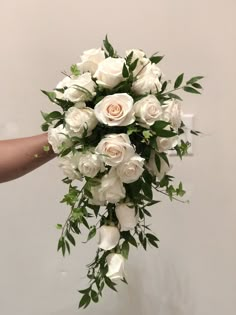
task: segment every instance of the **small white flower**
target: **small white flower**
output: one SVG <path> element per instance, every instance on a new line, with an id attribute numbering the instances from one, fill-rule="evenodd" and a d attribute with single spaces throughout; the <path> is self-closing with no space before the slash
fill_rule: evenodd
<path id="1" fill-rule="evenodd" d="M 116 166 L 121 163 L 127 161 L 135 154 L 129 138 L 128 135 L 124 134 L 108 134 L 101 140 L 96 148 L 96 153 L 101 154 L 102 156 L 103 161 L 108 165 L 112 166 Z"/>
<path id="2" fill-rule="evenodd" d="M 137 77 L 137 80 L 133 82 L 132 90 L 138 95 L 151 94 L 155 94 L 159 91 L 161 90 L 162 85 L 160 81 L 161 72 L 157 65 L 153 63 L 154 64 L 149 63 Z"/>
<path id="3" fill-rule="evenodd" d="M 87 72 L 77 77 L 73 76 L 72 76 L 70 81 L 67 82 L 66 85 L 67 88 L 64 93 L 64 98 L 74 103 L 90 100 L 92 97 L 96 95 L 95 91 L 95 87 L 96 85 L 92 79 L 91 74 Z"/>
<path id="4" fill-rule="evenodd" d="M 135 208 L 128 204 L 123 203 L 119 203 L 116 207 L 115 209 L 116 215 L 120 224 L 121 228 L 121 231 L 128 231 L 134 229 L 138 222 L 138 217 L 135 213 Z"/>
<path id="5" fill-rule="evenodd" d="M 119 242 L 120 238 L 120 234 L 119 230 L 116 226 L 112 226 L 104 225 L 100 227 L 98 231 L 99 233 L 98 247 L 104 250 L 110 250 L 117 246 Z"/>
<path id="6" fill-rule="evenodd" d="M 93 109 L 88 107 L 80 108 L 73 106 L 74 107 L 70 107 L 66 113 L 65 118 L 65 120 L 70 131 L 71 131 L 76 134 L 79 138 L 83 136 L 85 129 L 87 132 L 87 136 L 89 136 L 94 128 L 95 128 L 97 124 L 97 120 Z"/>
<path id="7" fill-rule="evenodd" d="M 139 179 L 139 178 L 142 174 L 144 170 L 143 166 L 144 164 L 144 159 L 139 156 L 139 155 L 136 154 L 133 156 L 127 161 L 118 165 L 117 168 L 117 173 L 119 177 L 123 183 L 131 183 Z"/>
<path id="8" fill-rule="evenodd" d="M 161 118 L 162 112 L 162 108 L 159 101 L 157 99 L 154 95 L 148 95 L 135 103 L 134 106 L 135 114 L 140 125 L 146 128 L 148 128 Z"/>
<path id="9" fill-rule="evenodd" d="M 123 279 L 125 276 L 125 271 L 124 269 L 125 261 L 124 257 L 120 254 L 114 253 L 110 253 L 106 258 L 106 260 L 108 264 L 108 271 L 106 275 L 108 277 L 112 280 L 116 280 Z"/>
<path id="10" fill-rule="evenodd" d="M 68 132 L 68 130 L 63 127 L 63 124 L 62 124 L 55 128 L 49 128 L 48 133 L 48 141 L 51 145 L 53 150 L 55 153 L 59 153 L 61 150 L 61 146 L 63 145 L 66 147 L 70 147 L 71 143 L 71 141 L 67 138 Z"/>
<path id="11" fill-rule="evenodd" d="M 82 177 L 78 169 L 79 155 L 79 153 L 78 153 L 73 154 L 71 153 L 66 156 L 62 157 L 60 157 L 59 161 L 59 165 L 63 171 L 64 175 L 68 177 L 68 178 L 72 180 L 76 179 L 81 180 L 82 178 Z"/>
<path id="12" fill-rule="evenodd" d="M 123 77 L 122 72 L 125 61 L 123 58 L 114 58 L 108 57 L 103 61 L 99 63 L 97 70 L 94 75 L 94 76 L 97 80 L 97 84 L 102 87 L 109 89 L 113 88 L 121 82 L 125 80 Z"/>
<path id="13" fill-rule="evenodd" d="M 100 48 L 96 49 L 92 49 L 84 51 L 82 56 L 81 57 L 82 62 L 78 63 L 77 62 L 78 69 L 82 72 L 80 73 L 89 72 L 93 75 L 96 71 L 98 67 L 99 63 L 105 60 L 105 55 L 104 51 Z"/>
<path id="14" fill-rule="evenodd" d="M 78 168 L 81 174 L 87 177 L 94 178 L 100 171 L 104 171 L 105 169 L 104 165 L 99 156 L 88 151 L 84 153 L 80 153 L 78 165 Z"/>
<path id="15" fill-rule="evenodd" d="M 167 164 L 161 157 L 160 160 L 160 172 L 157 168 L 155 160 L 155 152 L 153 151 L 152 150 L 150 158 L 146 165 L 147 168 L 151 174 L 155 176 L 160 180 L 170 171 L 172 167 Z"/>
<path id="16" fill-rule="evenodd" d="M 127 126 L 135 121 L 133 107 L 133 98 L 126 93 L 121 93 L 119 94 L 115 94 L 104 97 L 99 103 L 97 103 L 94 109 L 96 117 L 100 122 L 109 126 Z"/>

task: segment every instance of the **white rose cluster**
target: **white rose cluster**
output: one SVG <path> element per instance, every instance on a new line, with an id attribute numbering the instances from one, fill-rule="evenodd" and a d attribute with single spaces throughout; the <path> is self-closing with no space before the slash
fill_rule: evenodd
<path id="1" fill-rule="evenodd" d="M 184 82 L 184 72 L 173 81 L 166 79 L 158 64 L 163 57 L 156 54 L 148 57 L 144 51 L 139 49 L 128 49 L 121 57 L 105 37 L 102 48 L 96 48 L 85 50 L 71 67 L 69 75 L 64 72 L 64 78 L 58 83 L 53 91 L 42 91 L 59 110 L 41 114 L 45 121 L 42 126 L 43 131 L 48 131 L 48 142 L 52 147 L 45 146 L 43 150 L 51 152 L 51 148 L 58 156 L 59 165 L 65 177 L 62 181 L 69 187 L 61 202 L 70 206 L 70 211 L 64 224 L 57 224 L 60 234 L 58 248 L 64 255 L 71 252 L 71 245 L 76 245 L 77 240 L 76 236 L 87 230 L 87 242 L 97 236 L 97 251 L 94 259 L 88 266 L 89 287 L 79 291 L 82 295 L 79 306 L 85 308 L 92 302 L 98 302 L 102 295 L 104 285 L 116 290 L 115 281 L 122 280 L 126 283 L 125 262 L 132 247 L 142 247 L 146 250 L 149 246 L 158 247 L 158 239 L 153 233 L 147 219 L 153 215 L 147 208 L 158 204 L 159 198 L 154 194 L 161 193 L 177 200 L 185 194 L 181 181 L 177 187 L 169 173 L 172 168 L 171 157 L 167 154 L 174 149 L 180 158 L 186 154 L 189 143 L 179 136 L 187 130 L 182 120 L 181 98 L 174 92 L 181 89 L 186 92 L 198 94 L 202 86 L 197 82 L 204 77 L 199 76 L 190 78 Z M 198 131 L 191 130 L 195 135 Z"/>
<path id="2" fill-rule="evenodd" d="M 147 57 L 143 51 L 138 49 L 127 50 L 124 58 L 106 55 L 103 49 L 99 48 L 84 51 L 78 63 L 72 67 L 72 76 L 67 76 L 55 87 L 55 101 L 65 106 L 64 115 L 64 123 L 54 128 L 50 127 L 48 133 L 48 140 L 55 153 L 59 154 L 63 150 L 69 149 L 73 144 L 74 139 L 82 139 L 72 151 L 59 159 L 59 165 L 68 179 L 75 180 L 89 179 L 95 183 L 89 186 L 90 194 L 87 200 L 91 206 L 106 206 L 114 203 L 114 215 L 116 219 L 115 223 L 110 220 L 104 222 L 99 229 L 98 246 L 101 250 L 108 251 L 112 250 L 119 245 L 121 232 L 133 230 L 137 226 L 139 218 L 136 207 L 127 196 L 125 185 L 134 183 L 139 180 L 145 169 L 153 176 L 161 180 L 170 169 L 165 160 L 160 159 L 160 167 L 158 171 L 155 159 L 155 154 L 153 147 L 148 162 L 136 152 L 136 148 L 127 132 L 130 126 L 142 131 L 148 130 L 151 134 L 153 126 L 158 121 L 167 122 L 165 130 L 177 131 L 181 126 L 181 107 L 179 101 L 171 99 L 160 101 L 156 94 L 162 90 L 162 73 L 159 67 Z M 120 253 L 112 252 L 106 258 L 108 266 L 107 276 L 114 280 L 124 278 L 124 258 Z M 178 136 L 171 137 L 158 137 L 154 139 L 159 155 L 174 147 L 178 142 Z M 94 145 L 90 144 L 88 140 L 85 146 L 86 137 L 98 138 Z M 127 83 L 127 72 L 132 71 L 132 80 Z M 120 89 L 124 84 L 129 84 L 129 89 Z M 136 65 L 132 70 L 128 65 Z M 106 131 L 99 134 L 100 130 Z"/>

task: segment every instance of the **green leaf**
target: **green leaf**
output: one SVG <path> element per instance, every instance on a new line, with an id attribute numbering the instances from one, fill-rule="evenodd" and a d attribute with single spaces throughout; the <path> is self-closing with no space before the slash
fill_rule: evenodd
<path id="1" fill-rule="evenodd" d="M 67 250 L 70 255 L 70 245 L 68 241 L 65 241 L 66 247 Z"/>
<path id="2" fill-rule="evenodd" d="M 191 133 L 197 136 L 200 134 L 201 134 L 201 132 L 196 130 L 190 130 L 190 134 Z"/>
<path id="3" fill-rule="evenodd" d="M 152 56 L 149 58 L 151 62 L 156 64 L 160 62 L 164 57 L 165 56 Z"/>
<path id="4" fill-rule="evenodd" d="M 153 180 L 153 176 L 149 173 L 147 169 L 145 169 L 142 175 L 146 183 L 151 184 Z"/>
<path id="5" fill-rule="evenodd" d="M 170 138 L 177 135 L 174 131 L 162 129 L 158 130 L 154 130 L 156 131 L 156 135 L 160 137 L 169 138 Z"/>
<path id="6" fill-rule="evenodd" d="M 89 197 L 91 200 L 93 197 L 93 196 L 91 192 L 87 189 L 84 189 L 84 191 L 85 195 Z"/>
<path id="7" fill-rule="evenodd" d="M 63 242 L 61 238 L 60 238 L 58 242 L 57 252 L 58 251 L 62 248 L 62 242 Z"/>
<path id="8" fill-rule="evenodd" d="M 155 200 L 151 200 L 153 201 L 147 203 L 146 206 L 150 206 L 154 205 L 158 203 L 160 203 L 160 201 Z"/>
<path id="9" fill-rule="evenodd" d="M 43 123 L 41 126 L 42 131 L 47 132 L 49 128 L 49 125 L 47 123 Z"/>
<path id="10" fill-rule="evenodd" d="M 104 278 L 106 285 L 112 289 L 113 290 L 117 292 L 116 287 L 115 289 L 116 283 L 112 282 L 110 278 L 106 276 Z"/>
<path id="11" fill-rule="evenodd" d="M 184 73 L 183 73 L 179 75 L 176 80 L 174 84 L 174 88 L 176 89 L 180 87 L 183 81 L 184 75 Z"/>
<path id="12" fill-rule="evenodd" d="M 151 245 L 157 248 L 158 248 L 158 245 L 154 240 L 150 239 L 148 240 Z"/>
<path id="13" fill-rule="evenodd" d="M 165 152 L 161 152 L 160 154 L 159 152 L 159 156 L 165 161 L 168 166 L 170 166 L 168 158 L 166 153 Z"/>
<path id="14" fill-rule="evenodd" d="M 143 211 L 147 216 L 152 217 L 151 213 L 147 210 L 145 209 L 143 209 Z"/>
<path id="15" fill-rule="evenodd" d="M 135 247 L 137 247 L 138 246 L 136 241 L 134 237 L 130 234 L 128 240 L 129 243 Z"/>
<path id="16" fill-rule="evenodd" d="M 73 64 L 70 69 L 72 74 L 76 76 L 79 76 L 80 74 L 80 70 L 79 70 L 77 65 L 75 64 Z"/>
<path id="17" fill-rule="evenodd" d="M 86 288 L 88 289 L 79 290 L 78 292 L 82 294 L 89 294 L 90 290 L 90 287 Z"/>
<path id="18" fill-rule="evenodd" d="M 61 224 L 57 224 L 56 227 L 57 229 L 61 230 L 62 229 L 62 225 Z"/>
<path id="19" fill-rule="evenodd" d="M 88 204 L 87 207 L 93 210 L 96 217 L 98 216 L 100 208 L 100 206 L 96 205 Z"/>
<path id="20" fill-rule="evenodd" d="M 129 70 L 132 71 L 134 71 L 137 66 L 138 61 L 139 59 L 138 58 L 129 66 Z"/>
<path id="21" fill-rule="evenodd" d="M 147 232 L 146 236 L 148 239 L 149 241 L 150 239 L 154 241 L 159 241 L 159 240 L 155 235 L 148 233 Z"/>
<path id="22" fill-rule="evenodd" d="M 124 78 L 128 78 L 129 76 L 129 72 L 127 67 L 125 63 L 124 63 L 122 71 L 122 74 Z"/>
<path id="23" fill-rule="evenodd" d="M 110 43 L 106 34 L 105 40 L 103 42 L 105 48 L 108 54 L 108 56 L 113 57 L 114 57 L 115 53 L 114 49 Z"/>
<path id="24" fill-rule="evenodd" d="M 193 77 L 185 83 L 188 85 L 190 85 L 204 78 L 204 76 L 195 76 L 197 77 Z"/>
<path id="25" fill-rule="evenodd" d="M 67 231 L 66 234 L 67 239 L 69 240 L 71 244 L 75 246 L 76 244 L 74 237 L 73 238 L 72 234 L 69 233 L 69 231 Z"/>
<path id="26" fill-rule="evenodd" d="M 128 241 L 125 241 L 122 245 L 121 253 L 124 258 L 127 259 L 128 259 L 129 251 L 129 245 Z"/>
<path id="27" fill-rule="evenodd" d="M 159 156 L 156 152 L 155 154 L 155 163 L 158 171 L 160 172 L 161 168 L 161 161 Z"/>
<path id="28" fill-rule="evenodd" d="M 172 93 L 168 93 L 167 95 L 171 98 L 173 99 L 177 99 L 181 101 L 183 100 L 181 97 L 176 94 Z"/>
<path id="29" fill-rule="evenodd" d="M 90 227 L 86 219 L 84 218 L 86 217 L 82 217 L 82 222 L 87 229 L 90 229 Z"/>
<path id="30" fill-rule="evenodd" d="M 96 303 L 100 300 L 99 299 L 97 292 L 93 290 L 91 290 L 91 297 L 93 302 Z"/>
<path id="31" fill-rule="evenodd" d="M 90 296 L 87 294 L 85 294 L 81 299 L 79 304 L 79 308 L 84 307 L 82 308 L 86 308 L 89 304 L 91 300 Z"/>
<path id="32" fill-rule="evenodd" d="M 133 52 L 132 50 L 126 58 L 126 63 L 129 67 L 132 61 L 133 56 Z"/>
<path id="33" fill-rule="evenodd" d="M 150 184 L 143 183 L 142 188 L 144 195 L 150 199 L 151 200 L 153 196 L 152 188 Z"/>
<path id="34" fill-rule="evenodd" d="M 170 123 L 165 121 L 159 120 L 155 122 L 151 127 L 151 129 L 157 132 L 158 131 L 162 129 L 163 129 L 169 125 L 170 125 Z"/>
<path id="35" fill-rule="evenodd" d="M 97 231 L 95 226 L 93 226 L 88 235 L 87 241 L 91 240 L 96 234 L 96 230 Z"/>
<path id="36" fill-rule="evenodd" d="M 62 252 L 63 256 L 65 256 L 66 248 L 64 237 L 62 243 L 61 249 L 62 247 Z"/>
<path id="37" fill-rule="evenodd" d="M 40 91 L 47 96 L 51 102 L 55 102 L 54 101 L 56 98 L 56 94 L 57 93 L 48 91 L 42 90 Z"/>
<path id="38" fill-rule="evenodd" d="M 193 88 L 189 86 L 186 86 L 182 89 L 186 92 L 196 94 L 202 94 L 200 92 Z"/>
<path id="39" fill-rule="evenodd" d="M 183 188 L 182 181 L 181 183 L 180 181 L 179 186 L 176 190 L 177 195 L 181 197 L 183 197 L 184 196 L 186 192 Z"/>
<path id="40" fill-rule="evenodd" d="M 202 89 L 202 86 L 198 83 L 193 83 L 192 86 L 197 89 Z"/>

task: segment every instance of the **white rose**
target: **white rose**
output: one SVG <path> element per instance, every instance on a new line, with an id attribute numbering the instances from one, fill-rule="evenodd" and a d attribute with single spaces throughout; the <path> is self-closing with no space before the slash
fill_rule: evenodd
<path id="1" fill-rule="evenodd" d="M 105 88 L 110 89 L 114 88 L 117 85 L 121 82 L 125 80 L 123 77 L 122 72 L 125 61 L 123 58 L 113 58 L 109 57 L 100 63 L 99 63 L 97 71 L 95 73 L 94 77 L 97 78 L 97 84 Z"/>
<path id="2" fill-rule="evenodd" d="M 117 280 L 125 278 L 125 272 L 124 267 L 125 261 L 124 257 L 120 254 L 114 253 L 110 253 L 106 258 L 106 260 L 108 264 L 108 271 L 106 275 L 108 277 L 112 280 Z"/>
<path id="3" fill-rule="evenodd" d="M 179 128 L 180 128 L 182 120 L 182 114 L 181 105 L 176 99 L 172 99 L 167 101 L 166 101 L 163 106 L 164 111 L 163 114 L 162 120 L 164 120 L 168 122 L 170 122 L 172 127 L 177 130 Z"/>
<path id="4" fill-rule="evenodd" d="M 161 137 L 157 137 L 157 142 L 158 150 L 159 152 L 163 152 L 171 149 L 175 147 L 178 143 L 178 136 L 172 136 L 174 137 L 167 138 Z"/>
<path id="5" fill-rule="evenodd" d="M 106 165 L 115 166 L 130 159 L 134 154 L 134 149 L 131 144 L 129 137 L 125 134 L 108 134 L 101 140 L 96 148 L 96 153 L 101 154 L 102 154 L 102 158 Z"/>
<path id="6" fill-rule="evenodd" d="M 72 180 L 77 179 L 81 180 L 82 178 L 82 177 L 78 169 L 79 155 L 79 153 L 78 153 L 73 154 L 71 153 L 66 156 L 59 158 L 59 165 L 63 171 L 64 175 L 68 177 L 68 178 Z"/>
<path id="7" fill-rule="evenodd" d="M 69 108 L 65 116 L 65 120 L 70 131 L 75 132 L 78 137 L 82 137 L 83 134 L 86 129 L 87 131 L 87 136 L 91 134 L 91 131 L 95 128 L 97 124 L 97 120 L 93 109 L 88 107 L 82 108 L 75 107 L 73 106 L 73 107 Z"/>
<path id="8" fill-rule="evenodd" d="M 115 169 L 111 168 L 110 172 L 102 177 L 101 182 L 101 188 L 100 186 L 99 192 L 101 195 L 101 199 L 105 200 L 110 203 L 116 203 L 118 202 L 126 196 L 126 192 L 124 187 L 119 177 L 118 177 Z"/>
<path id="9" fill-rule="evenodd" d="M 155 176 L 160 180 L 170 171 L 172 167 L 167 164 L 161 157 L 160 160 L 160 172 L 157 168 L 155 160 L 155 152 L 153 151 L 152 150 L 150 158 L 146 166 L 151 174 Z"/>
<path id="10" fill-rule="evenodd" d="M 96 49 L 92 49 L 84 51 L 82 56 L 81 57 L 82 62 L 81 63 L 77 63 L 78 69 L 82 72 L 80 73 L 89 72 L 93 75 L 96 71 L 98 67 L 98 64 L 104 60 L 105 59 L 105 55 L 104 51 L 100 48 Z"/>
<path id="11" fill-rule="evenodd" d="M 89 100 L 94 96 L 96 95 L 95 90 L 96 83 L 93 81 L 90 73 L 87 72 L 77 77 L 72 77 L 72 79 L 66 83 L 67 88 L 64 93 L 64 97 L 65 99 L 75 103 L 83 101 Z"/>
<path id="12" fill-rule="evenodd" d="M 115 94 L 104 97 L 100 102 L 95 105 L 94 111 L 97 118 L 101 123 L 111 126 L 127 126 L 135 121 L 133 107 L 133 98 L 124 92 L 119 94 Z"/>
<path id="13" fill-rule="evenodd" d="M 146 128 L 148 128 L 155 123 L 155 121 L 159 120 L 162 114 L 162 108 L 159 101 L 157 99 L 154 95 L 148 95 L 135 103 L 134 106 L 134 111 L 140 125 Z"/>
<path id="14" fill-rule="evenodd" d="M 139 179 L 139 178 L 142 174 L 144 170 L 143 166 L 145 160 L 138 155 L 136 154 L 127 161 L 118 165 L 116 171 L 117 169 L 117 174 L 123 183 L 130 183 L 135 181 Z"/>
<path id="15" fill-rule="evenodd" d="M 48 141 L 50 145 L 51 143 L 52 148 L 55 153 L 59 153 L 61 150 L 61 146 L 64 145 L 65 147 L 69 147 L 71 145 L 71 141 L 66 137 L 68 135 L 68 131 L 64 128 L 62 124 L 55 128 L 49 128 L 48 133 Z"/>
<path id="16" fill-rule="evenodd" d="M 161 76 L 161 72 L 157 65 L 153 63 L 154 64 L 149 63 L 144 69 L 141 73 L 141 74 L 137 76 L 137 80 L 133 82 L 132 89 L 135 93 L 139 95 L 148 94 L 154 94 L 161 90 L 162 85 L 159 78 Z"/>
<path id="17" fill-rule="evenodd" d="M 124 203 L 120 203 L 122 204 L 118 204 L 115 209 L 116 215 L 121 227 L 121 231 L 128 231 L 134 229 L 138 222 L 138 217 L 135 213 L 135 208 L 133 207 L 129 207 L 132 205 L 128 205 Z"/>
<path id="18" fill-rule="evenodd" d="M 104 250 L 110 250 L 117 246 L 119 242 L 120 238 L 120 234 L 119 229 L 115 226 L 110 226 L 104 225 L 100 227 L 98 231 L 99 233 L 98 247 Z"/>
<path id="19" fill-rule="evenodd" d="M 81 174 L 87 177 L 94 178 L 100 171 L 104 171 L 105 169 L 104 165 L 99 156 L 88 151 L 89 152 L 81 153 L 80 155 L 78 164 L 78 168 Z"/>
<path id="20" fill-rule="evenodd" d="M 133 53 L 133 54 L 131 62 L 134 62 L 137 58 L 138 60 L 138 62 L 136 67 L 133 72 L 134 76 L 135 76 L 140 73 L 141 73 L 142 69 L 146 68 L 144 66 L 151 62 L 150 61 L 149 59 L 145 57 L 145 53 L 141 50 L 137 49 L 126 50 L 126 56 L 128 56 L 132 51 Z"/>

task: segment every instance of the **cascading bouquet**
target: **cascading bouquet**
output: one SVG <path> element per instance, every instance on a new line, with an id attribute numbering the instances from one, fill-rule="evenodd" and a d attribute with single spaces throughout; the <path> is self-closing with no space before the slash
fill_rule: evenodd
<path id="1" fill-rule="evenodd" d="M 61 202 L 70 206 L 70 213 L 64 225 L 58 224 L 57 228 L 61 230 L 58 248 L 63 254 L 70 253 L 71 244 L 76 246 L 75 235 L 81 235 L 84 226 L 88 231 L 87 242 L 98 233 L 98 248 L 95 258 L 88 266 L 89 287 L 79 291 L 82 295 L 79 307 L 87 307 L 91 301 L 98 302 L 105 285 L 116 291 L 116 280 L 120 279 L 126 283 L 124 267 L 131 246 L 137 247 L 141 245 L 146 250 L 148 245 L 158 247 L 158 239 L 152 232 L 146 218 L 151 217 L 151 213 L 147 208 L 160 202 L 153 199 L 153 191 L 166 195 L 172 200 L 183 196 L 185 192 L 181 183 L 175 187 L 173 183 L 173 176 L 168 175 L 170 168 L 168 150 L 174 150 L 181 159 L 187 152 L 190 143 L 183 141 L 181 135 L 186 131 L 181 114 L 181 98 L 175 94 L 175 90 L 183 90 L 190 93 L 200 94 L 201 86 L 198 81 L 204 77 L 200 76 L 192 77 L 184 83 L 184 74 L 180 74 L 175 81 L 172 88 L 169 88 L 171 82 L 164 79 L 163 73 L 157 65 L 163 57 L 155 53 L 149 59 L 142 50 L 132 49 L 126 52 L 125 57 L 119 56 L 106 37 L 103 48 L 86 50 L 81 57 L 81 62 L 71 66 L 71 74 L 63 73 L 65 77 L 52 92 L 42 91 L 60 110 L 42 114 L 45 121 L 42 126 L 42 131 L 48 131 L 48 140 L 59 159 L 59 163 L 66 177 L 62 180 L 70 189 Z M 198 135 L 199 131 L 191 130 L 193 134 Z M 85 185 L 78 184 L 77 180 L 82 181 Z"/>

